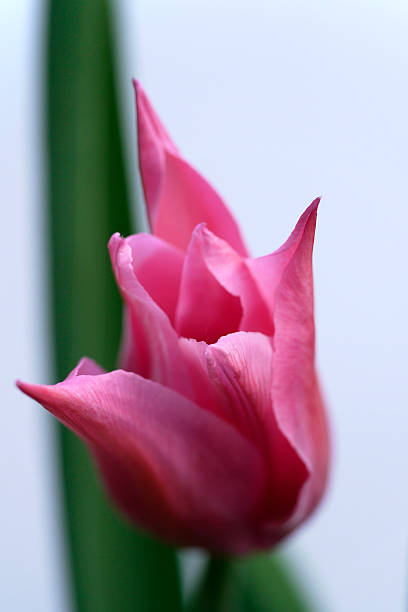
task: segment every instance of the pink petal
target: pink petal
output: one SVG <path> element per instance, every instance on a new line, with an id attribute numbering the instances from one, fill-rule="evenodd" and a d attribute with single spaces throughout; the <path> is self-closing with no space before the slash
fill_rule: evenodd
<path id="1" fill-rule="evenodd" d="M 315 342 L 313 296 L 312 256 L 316 219 L 317 202 L 306 211 L 288 242 L 289 246 L 281 255 L 287 262 L 275 291 L 274 304 L 274 319 L 275 327 L 273 369 L 273 395 L 276 415 L 280 427 L 309 468 L 312 476 L 302 493 L 297 520 L 302 520 L 314 507 L 321 496 L 326 483 L 329 460 L 328 430 L 323 403 L 317 381 L 315 369 Z"/>
<path id="2" fill-rule="evenodd" d="M 172 326 L 167 315 L 163 311 L 154 301 L 138 280 L 135 271 L 134 253 L 131 245 L 127 239 L 123 239 L 116 233 L 110 240 L 109 247 L 113 268 L 117 282 L 127 307 L 127 316 L 125 330 L 127 338 L 125 345 L 125 352 L 122 357 L 122 365 L 125 369 L 138 373 L 143 376 L 162 383 L 189 396 L 191 385 L 185 372 L 184 365 L 179 355 L 179 344 L 177 335 Z"/>
<path id="3" fill-rule="evenodd" d="M 197 269 L 205 267 L 228 293 L 239 298 L 241 303 L 243 313 L 238 329 L 245 331 L 258 331 L 270 336 L 274 335 L 274 308 L 275 294 L 285 270 L 296 253 L 304 238 L 306 225 L 315 222 L 319 199 L 316 199 L 302 215 L 288 240 L 276 251 L 269 255 L 255 259 L 245 258 L 232 249 L 227 243 L 216 236 L 203 226 L 198 227 L 195 232 L 195 238 L 197 245 L 195 252 L 195 265 Z M 183 287 L 184 275 L 180 295 L 184 295 L 187 290 Z M 223 320 L 222 315 L 218 326 L 221 326 Z M 223 319 L 228 323 L 228 316 Z M 200 264 L 199 259 L 204 262 Z M 193 284 L 192 280 L 189 285 Z"/>
<path id="4" fill-rule="evenodd" d="M 85 375 L 90 375 L 95 376 L 107 372 L 102 368 L 94 361 L 84 356 L 79 362 L 75 368 L 71 371 L 66 380 L 69 380 L 78 376 Z"/>
<path id="5" fill-rule="evenodd" d="M 196 258 L 201 258 L 206 268 L 221 286 L 231 295 L 239 298 L 242 308 L 242 318 L 235 330 L 258 331 L 269 335 L 273 335 L 273 323 L 270 308 L 264 297 L 256 278 L 251 269 L 251 260 L 240 255 L 225 242 L 216 236 L 203 226 L 196 229 L 196 240 L 200 243 Z M 225 316 L 221 313 L 219 325 L 229 323 L 228 314 Z"/>
<path id="6" fill-rule="evenodd" d="M 154 234 L 182 249 L 186 249 L 195 225 L 205 221 L 211 230 L 226 241 L 244 256 L 247 252 L 235 220 L 218 194 L 204 178 L 181 157 L 151 105 L 140 84 L 134 80 L 137 110 L 139 163 L 150 224 Z"/>
<path id="7" fill-rule="evenodd" d="M 134 272 L 138 280 L 153 300 L 168 316 L 173 323 L 177 303 L 184 258 L 184 253 L 156 236 L 141 233 L 136 235 L 129 236 L 125 241 L 131 249 Z"/>
<path id="8" fill-rule="evenodd" d="M 309 206 L 301 216 L 290 236 L 287 240 L 279 249 L 268 255 L 254 259 L 247 259 L 248 267 L 260 291 L 262 297 L 272 313 L 274 309 L 275 295 L 278 286 L 286 269 L 297 252 L 305 240 L 310 240 L 310 228 L 313 228 L 312 232 L 311 253 L 313 248 L 313 240 L 317 211 L 320 200 L 318 197 Z M 311 268 L 310 270 L 310 278 L 312 284 Z"/>
<path id="9" fill-rule="evenodd" d="M 195 402 L 233 426 L 257 447 L 262 454 L 268 473 L 268 492 L 263 504 L 263 519 L 268 521 L 268 531 L 259 536 L 256 546 L 269 546 L 278 541 L 286 532 L 278 529 L 270 535 L 271 526 L 281 525 L 290 519 L 298 505 L 300 495 L 310 475 L 308 467 L 277 422 L 272 393 L 273 369 L 273 352 L 270 339 L 260 333 L 246 332 L 237 332 L 221 338 L 216 344 L 209 346 L 203 342 L 181 339 L 183 357 L 188 365 L 188 374 L 193 385 Z"/>
<path id="10" fill-rule="evenodd" d="M 221 285 L 207 267 L 206 262 L 201 251 L 203 242 L 202 237 L 203 228 L 200 224 L 194 231 L 185 258 L 180 289 L 179 299 L 176 314 L 175 327 L 180 335 L 186 337 L 213 343 L 221 336 L 237 330 L 242 316 L 242 310 L 239 298 L 232 295 Z"/>
<path id="11" fill-rule="evenodd" d="M 100 465 L 110 493 L 125 513 L 156 533 L 178 543 L 200 545 L 221 551 L 235 552 L 245 548 L 250 537 L 249 525 L 263 495 L 265 474 L 258 450 L 226 422 L 203 410 L 174 391 L 129 372 L 116 371 L 96 376 L 80 375 L 53 386 L 18 383 L 22 390 L 42 404 L 66 425 L 82 437 L 90 447 Z"/>
<path id="12" fill-rule="evenodd" d="M 147 211 L 153 231 L 155 227 L 163 181 L 165 161 L 165 150 L 167 149 L 177 154 L 177 150 L 162 123 L 152 107 L 148 98 L 139 82 L 135 80 L 133 81 L 135 92 L 137 116 L 137 132 L 139 155 L 139 162 L 144 192 L 147 204 Z"/>
<path id="13" fill-rule="evenodd" d="M 265 505 L 265 513 L 270 523 L 279 522 L 292 516 L 301 492 L 310 475 L 308 467 L 277 418 L 275 400 L 272 390 L 274 356 L 270 339 L 259 333 L 239 332 L 222 338 L 209 349 L 214 359 L 212 377 L 230 398 L 234 421 L 239 430 L 250 438 L 263 452 L 269 472 L 269 497 Z M 302 428 L 306 415 L 298 410 L 298 427 Z"/>
<path id="14" fill-rule="evenodd" d="M 248 300 L 251 296 L 268 307 L 272 320 L 270 331 L 273 344 L 272 376 L 273 384 L 272 393 L 274 412 L 277 426 L 298 457 L 302 460 L 310 476 L 301 489 L 297 505 L 285 528 L 290 530 L 311 512 L 321 497 L 326 484 L 329 460 L 329 442 L 325 411 L 317 381 L 315 366 L 312 257 L 316 218 L 319 198 L 304 212 L 291 235 L 281 248 L 270 255 L 252 260 L 246 258 L 245 263 L 259 292 L 251 291 L 251 285 L 234 258 L 235 267 L 226 264 L 227 259 L 215 254 L 211 260 L 211 248 L 206 253 L 206 262 L 223 286 L 240 296 L 244 312 L 241 328 L 251 327 L 258 319 L 252 315 L 254 308 Z M 269 527 L 272 536 L 276 527 L 272 522 Z M 278 525 L 278 533 L 282 533 L 282 525 Z M 262 331 L 266 332 L 264 319 Z"/>

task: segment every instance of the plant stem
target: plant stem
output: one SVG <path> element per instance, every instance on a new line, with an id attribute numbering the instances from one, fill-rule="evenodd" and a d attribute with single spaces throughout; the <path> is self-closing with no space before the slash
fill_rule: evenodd
<path id="1" fill-rule="evenodd" d="M 230 574 L 231 564 L 230 560 L 227 558 L 211 556 L 208 561 L 204 574 L 194 594 L 188 607 L 188 612 L 220 612 L 223 608 L 223 603 Z"/>

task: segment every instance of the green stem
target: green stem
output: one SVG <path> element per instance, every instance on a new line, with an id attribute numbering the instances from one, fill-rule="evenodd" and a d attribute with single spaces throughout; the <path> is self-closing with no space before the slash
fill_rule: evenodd
<path id="1" fill-rule="evenodd" d="M 230 574 L 231 564 L 230 560 L 226 558 L 211 556 L 209 560 L 203 576 L 199 585 L 193 596 L 188 608 L 188 612 L 222 612 L 225 595 Z"/>

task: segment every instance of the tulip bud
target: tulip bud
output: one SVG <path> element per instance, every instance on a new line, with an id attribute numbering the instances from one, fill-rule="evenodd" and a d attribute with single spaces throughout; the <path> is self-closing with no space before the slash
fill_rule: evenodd
<path id="1" fill-rule="evenodd" d="M 89 359 L 84 358 L 64 382 L 52 386 L 18 383 L 21 389 L 39 402 L 85 441 L 94 457 L 110 495 L 122 511 L 136 524 L 178 545 L 201 546 L 220 553 L 241 554 L 273 546 L 307 518 L 319 502 L 327 481 L 329 446 L 326 418 L 315 369 L 312 258 L 318 199 L 309 206 L 282 247 L 268 256 L 250 259 L 235 220 L 213 187 L 181 157 L 139 84 L 135 83 L 138 129 L 139 163 L 151 233 L 122 238 L 116 233 L 108 243 L 114 272 L 125 306 L 126 318 L 119 370 L 107 373 Z"/>

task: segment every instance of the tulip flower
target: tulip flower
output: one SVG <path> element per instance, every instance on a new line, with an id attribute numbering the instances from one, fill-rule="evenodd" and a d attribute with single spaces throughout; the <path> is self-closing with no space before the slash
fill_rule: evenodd
<path id="1" fill-rule="evenodd" d="M 217 192 L 179 153 L 139 84 L 135 83 L 138 131 L 139 164 L 151 234 L 139 234 L 124 238 L 116 233 L 108 243 L 113 269 L 125 306 L 125 322 L 119 369 L 108 373 L 85 357 L 64 381 L 53 386 L 18 383 L 21 388 L 85 441 L 94 457 L 111 498 L 130 520 L 174 544 L 200 546 L 223 554 L 241 554 L 273 546 L 305 520 L 320 501 L 327 480 L 329 447 L 325 412 L 315 368 L 312 257 L 318 199 L 305 210 L 288 240 L 274 253 L 258 258 L 250 258 L 235 220 Z"/>

